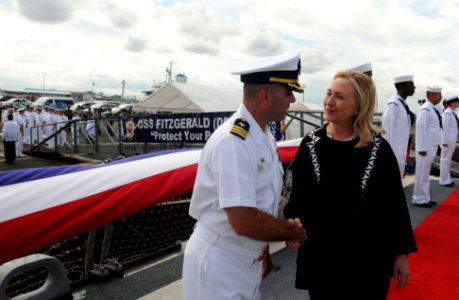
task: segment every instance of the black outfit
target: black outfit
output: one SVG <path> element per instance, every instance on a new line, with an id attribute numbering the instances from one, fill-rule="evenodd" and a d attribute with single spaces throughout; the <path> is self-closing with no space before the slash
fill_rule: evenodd
<path id="1" fill-rule="evenodd" d="M 16 142 L 14 141 L 3 141 L 4 147 L 5 162 L 8 163 L 12 163 L 15 161 L 16 157 L 16 148 L 15 146 Z"/>
<path id="2" fill-rule="evenodd" d="M 309 290 L 311 299 L 386 299 L 396 255 L 409 253 L 417 251 L 403 188 L 396 159 L 388 142 L 378 135 L 373 136 L 375 143 L 362 148 L 356 149 L 357 140 L 347 141 L 336 141 L 326 136 L 325 125 L 303 139 L 292 165 L 293 183 L 291 197 L 284 210 L 285 218 L 299 217 L 307 233 L 307 240 L 299 249 L 297 260 L 296 288 Z"/>

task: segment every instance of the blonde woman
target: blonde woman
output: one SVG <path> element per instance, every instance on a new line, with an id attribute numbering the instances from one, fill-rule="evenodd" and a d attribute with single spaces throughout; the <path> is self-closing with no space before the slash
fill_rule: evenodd
<path id="1" fill-rule="evenodd" d="M 297 261 L 296 288 L 309 290 L 311 300 L 322 299 L 341 299 L 345 293 L 351 299 L 386 299 L 391 277 L 395 277 L 396 287 L 404 287 L 407 283 L 410 273 L 407 254 L 417 251 L 404 193 L 400 178 L 398 163 L 388 142 L 380 136 L 381 129 L 372 124 L 376 103 L 375 87 L 371 78 L 360 72 L 346 71 L 336 73 L 324 98 L 324 117 L 328 123 L 304 137 L 292 166 L 293 183 L 291 198 L 284 211 L 286 218 L 300 218 L 309 238 L 299 249 Z"/>

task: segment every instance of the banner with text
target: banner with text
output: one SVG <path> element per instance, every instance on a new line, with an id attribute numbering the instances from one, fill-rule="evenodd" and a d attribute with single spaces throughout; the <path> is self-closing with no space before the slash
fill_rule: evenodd
<path id="1" fill-rule="evenodd" d="M 155 143 L 205 143 L 216 129 L 234 113 L 232 112 L 214 112 L 212 113 L 182 113 L 160 114 L 141 116 L 134 116 L 129 118 L 124 121 L 124 141 Z"/>

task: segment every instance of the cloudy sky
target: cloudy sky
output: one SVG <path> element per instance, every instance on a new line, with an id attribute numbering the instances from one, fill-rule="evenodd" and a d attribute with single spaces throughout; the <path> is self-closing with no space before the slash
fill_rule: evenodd
<path id="1" fill-rule="evenodd" d="M 166 69 L 172 60 L 172 74 L 185 73 L 190 83 L 211 86 L 221 85 L 240 88 L 239 78 L 230 74 L 231 69 L 255 57 L 274 55 L 293 50 L 301 52 L 302 66 L 301 83 L 306 86 L 304 101 L 319 104 L 335 72 L 357 63 L 372 62 L 378 91 L 380 109 L 394 92 L 393 77 L 413 73 L 417 89 L 415 95 L 408 99 L 411 108 L 417 110 L 417 99 L 424 98 L 426 85 L 435 84 L 444 87 L 443 95 L 459 94 L 459 0 L 319 0 L 198 0 L 192 1 L 176 0 L 0 0 L 0 24 L 2 31 L 0 38 L 0 88 L 7 89 L 41 88 L 78 91 L 94 90 L 108 95 L 121 94 L 121 80 L 126 79 L 125 96 L 141 97 L 141 91 L 149 89 L 155 81 L 166 80 Z M 298 95 L 297 100 L 303 102 L 303 95 Z"/>

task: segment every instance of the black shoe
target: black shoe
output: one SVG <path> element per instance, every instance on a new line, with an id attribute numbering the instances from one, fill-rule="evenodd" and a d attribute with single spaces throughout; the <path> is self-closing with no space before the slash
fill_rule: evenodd
<path id="1" fill-rule="evenodd" d="M 433 207 L 434 204 L 430 203 L 432 202 L 429 202 L 425 203 L 411 203 L 415 206 L 429 208 Z"/>
<path id="2" fill-rule="evenodd" d="M 430 202 L 427 202 L 433 206 L 437 204 L 437 201 L 429 201 Z"/>
<path id="3" fill-rule="evenodd" d="M 441 185 L 442 186 L 448 187 L 452 187 L 456 184 L 454 182 L 450 182 L 452 183 Z"/>

